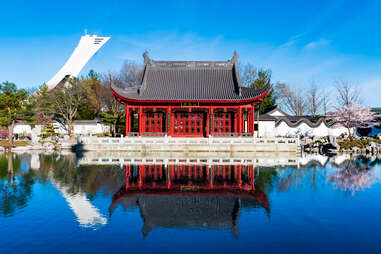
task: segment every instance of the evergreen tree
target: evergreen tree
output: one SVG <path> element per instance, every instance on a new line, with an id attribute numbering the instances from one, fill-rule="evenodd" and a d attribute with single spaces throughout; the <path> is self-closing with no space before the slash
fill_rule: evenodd
<path id="1" fill-rule="evenodd" d="M 78 114 L 77 119 L 82 120 L 92 120 L 98 116 L 102 109 L 102 105 L 98 99 L 98 95 L 99 91 L 103 88 L 100 80 L 99 79 L 99 74 L 92 70 L 91 69 L 86 77 L 82 77 L 78 82 L 77 85 L 81 87 L 84 92 L 84 96 L 80 103 L 78 110 Z"/>
<path id="2" fill-rule="evenodd" d="M 14 126 L 17 120 L 22 120 L 30 122 L 34 120 L 33 104 L 28 93 L 23 89 L 18 89 L 15 84 L 5 81 L 0 86 L 0 124 L 8 127 L 8 140 L 11 145 L 13 145 L 13 134 Z"/>
<path id="3" fill-rule="evenodd" d="M 47 138 L 49 137 L 56 136 L 57 134 L 55 130 L 58 128 L 56 127 L 54 127 L 53 124 L 49 123 L 47 124 L 45 124 L 42 128 L 42 129 L 41 133 L 43 138 Z"/>
<path id="4" fill-rule="evenodd" d="M 110 130 L 113 136 L 117 135 L 116 134 L 116 129 L 119 122 L 121 118 L 122 117 L 118 114 L 115 114 L 103 112 L 101 114 L 100 112 L 100 117 L 103 124 L 110 126 Z"/>
<path id="5" fill-rule="evenodd" d="M 52 115 L 54 111 L 52 97 L 49 92 L 46 84 L 43 84 L 37 92 L 36 101 L 37 110 L 44 116 L 48 116 Z"/>
<path id="6" fill-rule="evenodd" d="M 253 83 L 249 84 L 251 88 L 261 89 L 265 87 L 268 83 L 270 86 L 270 88 L 268 93 L 261 103 L 258 104 L 256 108 L 257 112 L 260 113 L 264 112 L 266 109 L 272 107 L 276 105 L 276 99 L 273 86 L 271 83 L 271 71 L 269 70 L 258 70 L 256 77 Z"/>

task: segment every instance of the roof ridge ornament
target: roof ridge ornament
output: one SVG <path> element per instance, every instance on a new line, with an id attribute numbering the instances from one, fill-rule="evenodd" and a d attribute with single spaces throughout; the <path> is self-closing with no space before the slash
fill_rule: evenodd
<path id="1" fill-rule="evenodd" d="M 238 61 L 239 53 L 238 55 L 237 51 L 234 51 L 234 54 L 231 60 L 232 63 L 237 63 Z"/>
<path id="2" fill-rule="evenodd" d="M 149 63 L 153 63 L 152 62 L 148 55 L 148 51 L 146 49 L 144 53 L 143 52 L 144 63 L 145 65 Z"/>

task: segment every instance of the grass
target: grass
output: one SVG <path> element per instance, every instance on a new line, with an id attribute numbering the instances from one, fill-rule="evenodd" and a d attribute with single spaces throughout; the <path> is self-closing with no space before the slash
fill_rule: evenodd
<path id="1" fill-rule="evenodd" d="M 348 139 L 340 141 L 338 141 L 338 143 L 341 149 L 349 149 L 355 147 L 361 148 L 365 148 L 367 144 L 373 142 L 381 144 L 381 140 L 373 138 L 362 138 L 360 139 L 353 139 L 352 141 Z"/>
<path id="2" fill-rule="evenodd" d="M 18 140 L 14 142 L 14 146 L 26 146 L 30 144 L 30 141 L 28 141 Z M 6 147 L 10 147 L 10 145 L 8 141 L 9 140 L 0 140 L 0 146 Z"/>
<path id="3" fill-rule="evenodd" d="M 49 140 L 45 140 L 43 141 L 39 141 L 39 143 L 44 144 L 45 143 L 49 143 L 56 144 L 56 142 L 54 141 Z"/>

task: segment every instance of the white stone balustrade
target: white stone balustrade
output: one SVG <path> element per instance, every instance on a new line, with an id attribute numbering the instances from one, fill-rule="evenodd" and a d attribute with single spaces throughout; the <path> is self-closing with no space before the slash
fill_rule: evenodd
<path id="1" fill-rule="evenodd" d="M 107 137 L 103 138 L 93 137 L 81 137 L 79 140 L 79 144 L 78 149 L 85 151 L 141 151 L 145 150 L 148 151 L 220 151 L 243 152 L 299 152 L 299 142 L 298 138 L 266 138 L 244 137 L 220 137 L 198 138 L 183 138 L 161 137 L 131 137 L 113 138 Z"/>

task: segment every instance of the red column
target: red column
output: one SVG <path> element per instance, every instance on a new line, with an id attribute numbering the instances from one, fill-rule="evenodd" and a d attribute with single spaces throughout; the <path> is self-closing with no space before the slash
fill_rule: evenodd
<path id="1" fill-rule="evenodd" d="M 213 189 L 214 185 L 213 180 L 214 177 L 213 172 L 214 167 L 213 169 L 214 166 L 208 166 L 207 169 L 208 170 L 210 171 L 209 176 L 209 184 L 211 189 Z"/>
<path id="2" fill-rule="evenodd" d="M 130 108 L 128 104 L 126 104 L 126 131 L 125 136 L 128 136 L 128 133 L 131 132 L 131 123 Z"/>
<path id="3" fill-rule="evenodd" d="M 188 170 L 187 175 L 188 173 L 188 185 L 190 186 L 192 183 L 192 179 L 193 181 L 192 176 L 191 168 L 192 170 L 191 166 L 186 166 L 187 170 Z"/>
<path id="4" fill-rule="evenodd" d="M 129 187 L 129 183 L 130 169 L 130 165 L 125 165 L 125 182 L 126 180 L 125 184 L 125 188 L 127 191 Z"/>
<path id="5" fill-rule="evenodd" d="M 145 123 L 146 116 L 143 109 L 144 109 L 142 106 L 142 135 L 145 131 L 145 126 L 146 128 Z"/>
<path id="6" fill-rule="evenodd" d="M 172 173 L 171 170 L 171 165 L 166 165 L 167 182 L 167 189 L 170 189 L 171 187 L 171 176 L 172 178 L 171 173 Z"/>
<path id="7" fill-rule="evenodd" d="M 251 178 L 252 182 L 252 190 L 255 190 L 255 169 L 253 164 L 252 168 L 251 173 L 252 171 L 252 180 Z"/>
<path id="8" fill-rule="evenodd" d="M 209 125 L 210 129 L 210 134 L 212 137 L 214 132 L 213 128 L 214 122 L 213 124 L 214 120 L 214 112 L 213 107 L 210 107 L 210 119 L 207 120 L 210 121 L 210 127 Z"/>
<path id="9" fill-rule="evenodd" d="M 170 132 L 172 137 L 174 134 L 174 123 L 175 119 L 173 118 L 175 118 L 173 112 L 172 107 L 170 107 L 170 118 L 171 116 L 170 123 Z"/>
<path id="10" fill-rule="evenodd" d="M 142 134 L 142 122 L 143 124 L 142 118 L 142 114 L 143 116 L 142 111 L 142 106 L 139 106 L 138 117 L 139 127 L 138 125 L 139 135 L 140 137 Z"/>
<path id="11" fill-rule="evenodd" d="M 241 106 L 239 106 L 238 111 L 238 135 L 241 136 L 242 128 L 242 111 Z"/>
<path id="12" fill-rule="evenodd" d="M 206 178 L 209 182 L 210 173 L 209 175 L 209 167 L 210 166 L 206 165 Z"/>
<path id="13" fill-rule="evenodd" d="M 255 104 L 253 103 L 251 107 L 251 121 L 250 119 L 251 123 L 250 122 L 251 129 L 251 133 L 254 138 L 254 112 L 255 114 L 254 109 Z"/>
<path id="14" fill-rule="evenodd" d="M 168 106 L 167 109 L 167 118 L 170 118 L 168 119 L 167 120 L 167 124 L 166 122 L 167 130 L 167 136 L 171 136 L 172 135 L 172 131 L 171 131 L 173 127 L 172 124 L 171 106 Z M 168 129 L 168 125 L 169 123 L 169 127 Z"/>
<path id="15" fill-rule="evenodd" d="M 139 165 L 139 171 L 138 184 L 138 188 L 141 189 L 143 184 L 143 174 L 144 174 L 143 172 L 145 169 L 143 165 Z"/>
<path id="16" fill-rule="evenodd" d="M 206 124 L 205 129 L 206 127 L 206 131 L 205 134 L 206 132 L 206 137 L 209 137 L 210 129 L 210 115 L 209 111 L 210 113 L 210 107 L 207 111 Z"/>

